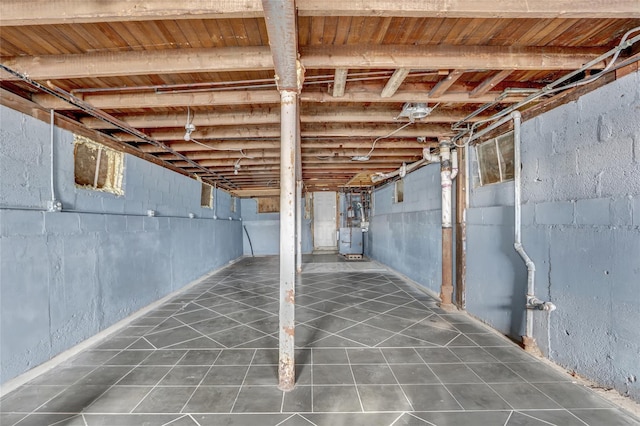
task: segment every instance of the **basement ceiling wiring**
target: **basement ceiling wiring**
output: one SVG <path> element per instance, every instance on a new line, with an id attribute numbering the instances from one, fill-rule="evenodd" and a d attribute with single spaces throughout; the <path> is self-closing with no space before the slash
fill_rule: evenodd
<path id="1" fill-rule="evenodd" d="M 572 72 L 558 79 L 519 102 L 497 113 L 490 117 L 475 122 L 466 129 L 462 129 L 459 134 L 452 139 L 452 143 L 457 147 L 465 147 L 470 144 L 473 139 L 475 129 L 480 125 L 498 120 L 506 116 L 512 112 L 532 102 L 540 97 L 577 87 L 596 81 L 610 71 L 618 67 L 612 68 L 621 51 L 640 41 L 640 34 L 628 40 L 633 33 L 640 32 L 640 26 L 631 29 L 624 34 L 616 47 L 603 54 L 589 62 L 579 69 Z M 563 83 L 577 76 L 585 70 L 596 64 L 607 60 L 611 55 L 612 57 L 607 64 L 599 73 L 575 82 L 560 86 Z M 466 141 L 461 144 L 456 144 L 457 140 L 461 139 L 466 136 Z M 479 109 L 486 109 L 486 107 L 495 104 L 495 101 L 491 103 L 483 106 Z M 629 63 L 640 61 L 640 58 L 634 57 Z M 468 118 L 452 126 L 454 127 L 465 122 Z M 477 115 L 475 112 L 467 117 L 472 117 Z"/>
<path id="2" fill-rule="evenodd" d="M 238 186 L 223 176 L 216 173 L 184 155 L 176 151 L 169 146 L 159 141 L 153 139 L 144 133 L 111 115 L 76 97 L 70 93 L 56 86 L 48 87 L 9 67 L 0 63 L 0 68 L 10 74 L 34 88 L 60 99 L 72 105 L 94 117 L 114 126 L 118 129 L 143 141 L 158 147 L 166 151 L 187 162 L 191 165 L 207 174 L 212 175 L 216 180 L 220 180 L 224 182 L 232 188 L 236 188 Z M 193 176 L 197 175 L 194 172 Z"/>

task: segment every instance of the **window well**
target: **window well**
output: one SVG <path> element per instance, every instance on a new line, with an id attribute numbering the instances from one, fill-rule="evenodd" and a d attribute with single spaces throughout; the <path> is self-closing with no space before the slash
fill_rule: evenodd
<path id="1" fill-rule="evenodd" d="M 119 195 L 123 195 L 122 183 L 123 171 L 123 154 L 119 152 L 105 147 L 87 138 L 78 135 L 74 135 L 74 177 L 76 186 L 80 188 L 107 192 Z"/>

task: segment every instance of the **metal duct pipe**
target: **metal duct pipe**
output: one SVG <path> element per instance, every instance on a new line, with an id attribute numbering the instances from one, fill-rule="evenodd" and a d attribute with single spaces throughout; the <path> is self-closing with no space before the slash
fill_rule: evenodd
<path id="1" fill-rule="evenodd" d="M 521 123 L 521 112 L 515 111 L 508 116 L 514 121 L 514 207 L 515 217 L 514 240 L 514 247 L 525 263 L 527 270 L 526 320 L 526 328 L 525 335 L 522 337 L 525 350 L 532 352 L 539 352 L 533 333 L 533 309 L 552 311 L 556 309 L 555 305 L 550 302 L 544 302 L 535 297 L 535 264 L 525 251 L 522 244 L 521 233 Z"/>

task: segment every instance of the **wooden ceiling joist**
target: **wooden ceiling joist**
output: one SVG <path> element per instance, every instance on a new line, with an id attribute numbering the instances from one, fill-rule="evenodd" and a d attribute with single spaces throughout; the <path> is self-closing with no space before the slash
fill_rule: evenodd
<path id="1" fill-rule="evenodd" d="M 388 98 L 395 94 L 398 89 L 403 82 L 409 74 L 411 70 L 408 68 L 401 68 L 396 70 L 387 82 L 381 93 L 381 98 Z"/>
<path id="2" fill-rule="evenodd" d="M 640 16 L 636 0 L 616 0 L 609 2 L 594 0 L 581 1 L 577 0 L 537 0 L 533 2 L 516 2 L 509 0 L 480 1 L 476 0 L 432 0 L 428 1 L 402 0 L 297 0 L 296 5 L 300 16 L 375 16 L 380 17 L 391 16 L 414 17 L 418 18 L 431 17 L 461 18 L 465 17 L 476 18 L 554 18 L 558 17 L 569 18 L 615 18 L 636 17 Z"/>
<path id="3" fill-rule="evenodd" d="M 296 7 L 300 16 L 367 16 L 438 17 L 459 18 L 463 17 L 482 18 L 620 18 L 640 16 L 636 0 L 614 0 L 606 2 L 594 0 L 538 0 L 534 2 L 515 2 L 511 0 L 478 1 L 474 0 L 435 0 L 427 2 L 418 2 L 410 0 L 296 0 Z M 76 1 L 62 0 L 39 0 L 26 2 L 22 0 L 3 0 L 0 4 L 0 25 L 6 26 L 84 23 L 116 21 L 137 21 L 167 19 L 198 19 L 263 17 L 262 0 L 223 1 L 195 0 L 168 3 L 148 0 L 121 0 L 115 1 L 93 0 Z M 35 17 L 34 9 L 40 13 Z"/>
<path id="4" fill-rule="evenodd" d="M 473 98 L 484 95 L 491 90 L 498 84 L 509 76 L 513 72 L 510 70 L 504 70 L 498 72 L 481 82 L 474 90 L 470 92 L 469 97 Z"/>
<path id="5" fill-rule="evenodd" d="M 314 127 L 304 126 L 301 131 L 301 137 L 383 137 L 398 129 L 400 124 L 393 126 L 388 125 L 360 126 L 346 124 L 342 125 L 322 125 Z M 254 126 L 250 127 L 229 127 L 209 128 L 194 131 L 191 138 L 201 141 L 213 139 L 238 138 L 256 138 L 265 137 L 272 138 L 280 136 L 280 128 L 276 126 Z M 393 135 L 397 137 L 430 137 L 449 136 L 453 135 L 450 125 L 434 123 L 415 123 Z M 148 136 L 157 141 L 167 141 L 183 139 L 185 131 L 167 130 L 147 132 Z M 139 141 L 138 138 L 127 133 L 117 132 L 112 135 L 120 141 L 131 142 Z"/>
<path id="6" fill-rule="evenodd" d="M 185 156 L 193 160 L 214 159 L 224 159 L 235 160 L 239 158 L 244 160 L 274 158 L 277 159 L 281 156 L 279 149 L 263 150 L 254 150 L 246 149 L 243 153 L 231 151 L 201 152 L 196 152 L 186 153 Z M 363 149 L 353 148 L 348 149 L 342 148 L 302 148 L 302 157 L 328 158 L 333 157 L 344 157 L 350 160 L 353 157 L 363 155 Z M 376 146 L 376 149 L 369 155 L 373 158 L 387 156 L 404 156 L 413 157 L 422 155 L 421 149 L 391 148 L 382 149 Z M 169 153 L 167 154 L 158 155 L 158 158 L 166 160 L 175 160 L 175 156 Z"/>
<path id="7" fill-rule="evenodd" d="M 305 69 L 342 69 L 357 68 L 386 69 L 390 68 L 423 69 L 566 70 L 577 69 L 603 53 L 602 49 L 592 48 L 487 46 L 409 45 L 372 45 L 368 46 L 308 46 L 301 49 L 301 61 Z M 243 47 L 172 49 L 119 52 L 104 52 L 67 55 L 25 56 L 3 59 L 5 65 L 36 80 L 49 80 L 158 74 L 173 74 L 203 72 L 222 72 L 256 70 L 273 70 L 274 66 L 270 50 L 267 46 Z M 603 62 L 592 68 L 604 68 Z M 11 81 L 11 75 L 2 77 Z"/>
<path id="8" fill-rule="evenodd" d="M 302 123 L 348 123 L 352 122 L 387 123 L 397 122 L 397 113 L 393 114 L 388 109 L 364 108 L 345 108 L 338 111 L 331 109 L 312 109 L 302 110 L 300 118 Z M 276 108 L 267 108 L 263 110 L 229 112 L 221 112 L 209 111 L 193 114 L 192 122 L 196 127 L 211 126 L 271 124 L 278 124 L 280 120 L 280 111 Z M 127 115 L 118 115 L 117 118 L 136 128 L 151 128 L 184 127 L 187 117 L 186 113 L 141 114 Z M 443 110 L 436 109 L 428 116 L 419 121 L 423 123 L 432 122 L 449 122 L 454 123 L 468 115 L 472 111 L 467 108 L 458 110 L 453 109 Z M 91 129 L 115 129 L 115 126 L 97 118 L 91 117 L 84 117 L 79 121 Z"/>
<path id="9" fill-rule="evenodd" d="M 429 93 L 429 98 L 436 98 L 440 97 L 461 77 L 465 70 L 452 70 L 451 72 L 434 86 Z"/>
<path id="10" fill-rule="evenodd" d="M 344 68 L 337 68 L 334 73 L 333 94 L 334 97 L 341 97 L 344 95 L 345 89 L 348 73 L 348 69 Z"/>
<path id="11" fill-rule="evenodd" d="M 160 95 L 152 93 L 125 93 L 94 95 L 84 95 L 83 100 L 99 109 L 106 110 L 116 109 L 120 110 L 127 109 L 160 108 L 198 106 L 258 105 L 264 106 L 279 104 L 280 96 L 276 90 L 236 90 L 218 92 L 198 93 L 169 93 Z M 480 104 L 494 101 L 502 93 L 496 92 L 489 92 L 485 95 L 470 99 L 468 91 L 456 91 L 448 92 L 438 97 L 428 97 L 428 91 L 422 90 L 398 90 L 391 98 L 381 98 L 379 89 L 355 89 L 347 91 L 343 97 L 337 99 L 327 92 L 302 92 L 299 99 L 303 102 L 312 103 L 334 103 L 338 102 L 353 103 L 424 102 L 428 99 L 431 103 L 476 103 Z M 44 94 L 37 94 L 32 96 L 32 100 L 47 109 L 64 110 L 71 110 L 76 109 L 71 104 L 59 98 Z M 513 95 L 503 99 L 503 103 L 517 102 L 522 97 Z"/>
<path id="12" fill-rule="evenodd" d="M 278 149 L 281 144 L 277 141 L 257 141 L 235 140 L 225 140 L 223 141 L 217 141 L 201 142 L 202 144 L 211 146 L 210 150 L 200 144 L 196 144 L 192 142 L 181 142 L 167 143 L 171 148 L 179 152 L 185 153 L 190 152 L 205 152 L 220 150 L 230 152 L 239 150 L 262 149 Z M 309 139 L 302 141 L 302 148 L 331 149 L 352 149 L 361 148 L 372 142 L 370 138 L 349 138 L 345 140 L 331 138 L 333 142 L 310 140 Z M 394 148 L 405 149 L 410 148 L 417 149 L 421 149 L 425 147 L 437 147 L 437 142 L 420 143 L 415 139 L 404 140 L 382 139 L 376 143 L 376 149 L 387 149 Z M 139 147 L 141 151 L 149 153 L 161 153 L 165 152 L 162 148 L 148 144 L 144 144 Z"/>

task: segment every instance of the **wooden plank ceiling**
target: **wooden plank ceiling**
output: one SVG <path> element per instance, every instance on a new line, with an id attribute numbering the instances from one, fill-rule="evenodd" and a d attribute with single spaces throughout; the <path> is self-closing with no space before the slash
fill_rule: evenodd
<path id="1" fill-rule="evenodd" d="M 404 0 L 297 0 L 297 47 L 305 73 L 300 109 L 303 178 L 307 191 L 371 185 L 366 177 L 376 172 L 389 172 L 421 158 L 423 147 L 436 145 L 438 138 L 455 135 L 451 126 L 484 104 L 495 101 L 506 88 L 538 89 L 616 46 L 623 33 L 640 25 L 640 2 L 636 0 L 609 1 L 541 0 L 534 2 L 459 0 L 410 1 Z M 3 0 L 0 4 L 0 57 L 2 64 L 50 88 L 61 89 L 173 149 L 180 156 L 132 135 L 7 73 L 0 74 L 1 102 L 14 108 L 21 100 L 35 108 L 54 109 L 67 123 L 76 124 L 126 150 L 188 173 L 243 195 L 275 193 L 279 185 L 279 96 L 274 79 L 274 65 L 260 0 L 193 0 L 181 2 L 142 0 L 38 0 Z M 385 138 L 409 120 L 397 118 L 405 102 L 421 102 L 435 108 L 430 115 Z M 522 98 L 512 94 L 473 119 L 489 116 Z M 353 161 L 353 157 L 368 155 L 374 141 L 380 137 L 368 161 Z M 185 141 L 187 118 L 196 128 Z"/>

